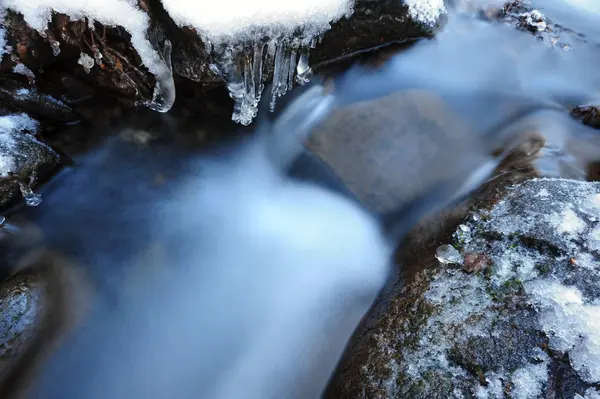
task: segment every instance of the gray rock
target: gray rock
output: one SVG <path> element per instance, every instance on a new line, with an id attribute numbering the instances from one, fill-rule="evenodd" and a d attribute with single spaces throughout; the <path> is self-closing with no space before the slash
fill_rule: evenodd
<path id="1" fill-rule="evenodd" d="M 463 224 L 471 229 L 470 240 L 461 239 L 462 235 L 456 233 L 453 244 L 467 259 L 469 254 L 484 254 L 489 265 L 478 272 L 467 274 L 462 265 L 438 267 L 420 272 L 389 305 L 385 313 L 373 328 L 367 340 L 344 365 L 329 391 L 329 397 L 348 398 L 425 398 L 474 397 L 483 398 L 594 397 L 600 384 L 600 184 L 560 179 L 533 179 L 511 188 L 502 200 Z"/>
<path id="2" fill-rule="evenodd" d="M 38 123 L 24 114 L 13 114 L 0 117 L 0 207 L 7 205 L 11 200 L 20 195 L 21 187 L 32 188 L 35 184 L 39 173 L 44 173 L 57 166 L 60 157 L 50 147 L 36 139 L 34 135 L 40 127 Z"/>

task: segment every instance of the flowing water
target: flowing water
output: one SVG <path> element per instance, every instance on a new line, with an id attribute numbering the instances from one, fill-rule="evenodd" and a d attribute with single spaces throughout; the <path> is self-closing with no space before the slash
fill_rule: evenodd
<path id="1" fill-rule="evenodd" d="M 22 227 L 26 240 L 12 249 L 20 253 L 43 249 L 30 259 L 40 268 L 52 263 L 77 265 L 89 289 L 83 304 L 66 295 L 59 309 L 76 313 L 81 307 L 88 309 L 75 333 L 66 337 L 58 351 L 47 358 L 32 350 L 28 361 L 42 365 L 39 379 L 24 373 L 27 363 L 12 376 L 11 390 L 33 386 L 32 397 L 57 398 L 177 397 L 268 398 L 316 397 L 322 391 L 351 333 L 389 277 L 392 253 L 399 241 L 422 216 L 459 200 L 490 178 L 507 157 L 526 143 L 536 142 L 542 150 L 524 154 L 512 164 L 534 164 L 542 174 L 587 179 L 591 166 L 600 162 L 600 134 L 569 116 L 574 106 L 600 101 L 600 50 L 592 43 L 569 52 L 552 48 L 513 28 L 452 15 L 436 39 L 413 42 L 396 55 L 385 49 L 341 74 L 335 69 L 320 68 L 327 94 L 305 97 L 316 84 L 294 90 L 273 119 L 263 118 L 245 139 L 225 145 L 196 146 L 193 129 L 168 123 L 150 128 L 127 121 L 93 150 L 73 157 L 76 165 L 65 168 L 39 191 L 45 201 L 36 208 L 14 210 L 6 219 Z M 284 168 L 305 133 L 312 133 L 288 171 Z M 590 11 L 581 26 L 593 43 L 595 32 Z M 564 3 L 551 3 L 564 10 Z"/>

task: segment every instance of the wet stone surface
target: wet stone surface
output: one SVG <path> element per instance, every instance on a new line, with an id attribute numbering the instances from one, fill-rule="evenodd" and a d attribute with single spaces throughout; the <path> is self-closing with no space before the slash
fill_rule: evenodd
<path id="1" fill-rule="evenodd" d="M 34 276 L 17 276 L 4 282 L 0 286 L 0 380 L 2 380 L 18 359 L 25 351 L 30 340 L 35 336 L 38 323 L 40 322 L 40 302 L 43 298 L 42 287 L 39 280 Z"/>
<path id="2" fill-rule="evenodd" d="M 560 179 L 533 179 L 511 188 L 505 196 L 488 210 L 478 210 L 478 218 L 469 217 L 464 223 L 473 233 L 468 243 L 454 237 L 451 244 L 464 258 L 463 264 L 443 265 L 420 272 L 391 302 L 385 313 L 372 329 L 366 341 L 344 366 L 332 385 L 328 397 L 355 398 L 437 398 L 458 397 L 496 398 L 582 397 L 593 398 L 600 386 L 600 261 L 600 184 Z M 472 267 L 475 262 L 485 258 L 487 267 Z"/>

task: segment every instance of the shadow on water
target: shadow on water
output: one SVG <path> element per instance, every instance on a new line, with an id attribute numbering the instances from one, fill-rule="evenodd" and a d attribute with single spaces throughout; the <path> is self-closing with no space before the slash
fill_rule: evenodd
<path id="1" fill-rule="evenodd" d="M 432 237 L 444 241 L 471 206 L 495 199 L 498 191 L 517 180 L 538 175 L 596 179 L 600 162 L 600 134 L 570 117 L 571 108 L 600 99 L 600 54 L 583 49 L 578 52 L 562 52 L 542 47 L 525 33 L 499 26 L 452 20 L 436 40 L 393 44 L 321 67 L 336 97 L 336 109 L 315 128 L 298 162 L 291 168 L 296 178 L 312 181 L 360 201 L 371 213 L 383 213 L 405 205 L 432 188 L 454 180 L 465 182 L 493 160 L 494 175 L 468 202 L 422 222 L 402 246 L 397 258 L 406 278 L 435 262 L 430 250 L 438 244 Z M 108 128 L 104 123 L 66 127 L 47 140 L 73 158 L 73 162 L 39 190 L 45 201 L 37 208 L 17 208 L 6 215 L 13 224 L 37 227 L 27 247 L 48 247 L 83 267 L 92 291 L 100 301 L 104 317 L 134 295 L 147 300 L 146 307 L 158 306 L 165 285 L 152 285 L 188 269 L 191 254 L 216 253 L 241 264 L 228 242 L 211 242 L 211 233 L 224 234 L 210 208 L 198 209 L 193 195 L 207 176 L 219 176 L 221 166 L 199 162 L 204 156 L 217 160 L 217 164 L 232 162 L 240 155 L 238 142 L 253 136 L 253 131 L 207 113 L 196 115 L 187 107 L 163 116 L 140 110 Z M 261 323 L 268 325 L 258 307 L 235 324 L 240 330 L 224 331 L 213 346 L 202 343 L 208 354 L 198 355 L 192 339 L 183 332 L 182 341 L 163 343 L 173 347 L 172 368 L 198 367 L 207 385 L 234 362 L 235 354 L 252 348 L 252 339 L 262 334 Z M 203 322 L 216 322 L 213 333 L 231 310 L 245 303 L 260 277 L 236 268 L 230 275 L 211 281 L 213 270 L 202 271 L 197 290 L 224 290 L 215 297 L 223 300 L 191 307 L 187 303 L 173 309 L 172 320 L 153 320 L 150 325 L 181 322 L 180 312 L 196 313 Z M 84 346 L 88 354 L 71 354 L 68 370 L 85 369 L 100 349 Z M 215 202 L 202 202 L 216 207 L 239 201 L 216 183 Z M 251 185 L 264 190 L 264 183 L 243 169 L 235 186 Z M 139 359 L 101 359 L 108 371 L 114 362 L 135 368 Z M 382 299 L 397 291 L 401 284 L 396 272 L 382 293 Z M 69 377 L 80 388 L 91 381 L 80 371 Z M 64 386 L 55 388 L 61 399 L 75 398 L 78 394 Z M 299 226 L 282 226 L 283 230 L 297 230 L 299 242 L 311 234 Z M 269 270 L 291 286 L 282 264 Z M 304 91 L 300 88 L 279 103 L 280 109 Z M 248 214 L 232 214 L 241 231 Z M 287 294 L 284 286 L 269 301 L 275 303 Z M 108 339 L 99 330 L 89 333 L 103 343 Z M 307 278 L 320 288 L 318 271 Z M 166 289 L 191 288 L 190 281 Z M 310 327 L 298 322 L 293 325 L 299 332 Z M 331 236 L 332 241 L 319 244 L 324 248 L 339 240 Z M 376 310 L 386 308 L 383 299 Z M 232 171 L 225 166 L 223 177 Z M 474 189 L 481 181 L 473 180 Z"/>

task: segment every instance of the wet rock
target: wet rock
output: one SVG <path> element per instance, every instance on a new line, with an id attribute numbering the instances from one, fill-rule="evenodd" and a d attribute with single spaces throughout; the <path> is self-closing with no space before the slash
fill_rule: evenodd
<path id="1" fill-rule="evenodd" d="M 0 387 L 2 387 L 2 397 L 8 399 L 26 397 L 22 394 L 29 389 L 30 379 L 38 372 L 37 368 L 43 363 L 59 341 L 81 318 L 87 310 L 88 286 L 86 277 L 70 262 L 64 258 L 52 253 L 33 249 L 24 253 L 20 259 L 18 271 L 10 277 L 0 282 Z M 21 238 L 29 238 L 28 233 Z"/>
<path id="2" fill-rule="evenodd" d="M 561 15 L 560 10 L 553 13 L 547 13 L 545 5 L 543 1 L 531 0 L 518 0 L 507 2 L 502 12 L 497 14 L 493 19 L 497 19 L 521 29 L 530 31 L 535 37 L 547 44 L 565 50 L 588 44 L 595 45 L 595 41 L 586 36 L 579 28 L 577 21 L 567 20 L 567 23 L 557 20 Z M 565 9 L 576 6 L 567 2 L 561 5 Z"/>
<path id="3" fill-rule="evenodd" d="M 36 196 L 30 190 L 36 186 L 38 176 L 43 176 L 59 164 L 59 155 L 48 146 L 37 139 L 34 135 L 40 127 L 38 123 L 24 114 L 11 114 L 0 117 L 0 207 L 7 205 L 12 200 L 22 195 L 31 198 Z"/>
<path id="4" fill-rule="evenodd" d="M 561 179 L 533 179 L 512 187 L 503 198 L 479 215 L 464 222 L 472 230 L 472 240 L 466 243 L 452 242 L 468 261 L 486 258 L 489 266 L 482 272 L 471 274 L 461 268 L 440 264 L 435 268 L 422 271 L 392 300 L 382 317 L 373 326 L 363 344 L 343 364 L 328 393 L 331 398 L 428 398 L 467 397 L 489 398 L 594 397 L 600 383 L 600 184 Z"/>
<path id="5" fill-rule="evenodd" d="M 0 381 L 4 378 L 15 359 L 22 355 L 29 342 L 36 335 L 36 328 L 39 320 L 42 296 L 42 288 L 38 279 L 30 276 L 19 276 L 3 283 L 0 287 Z"/>

